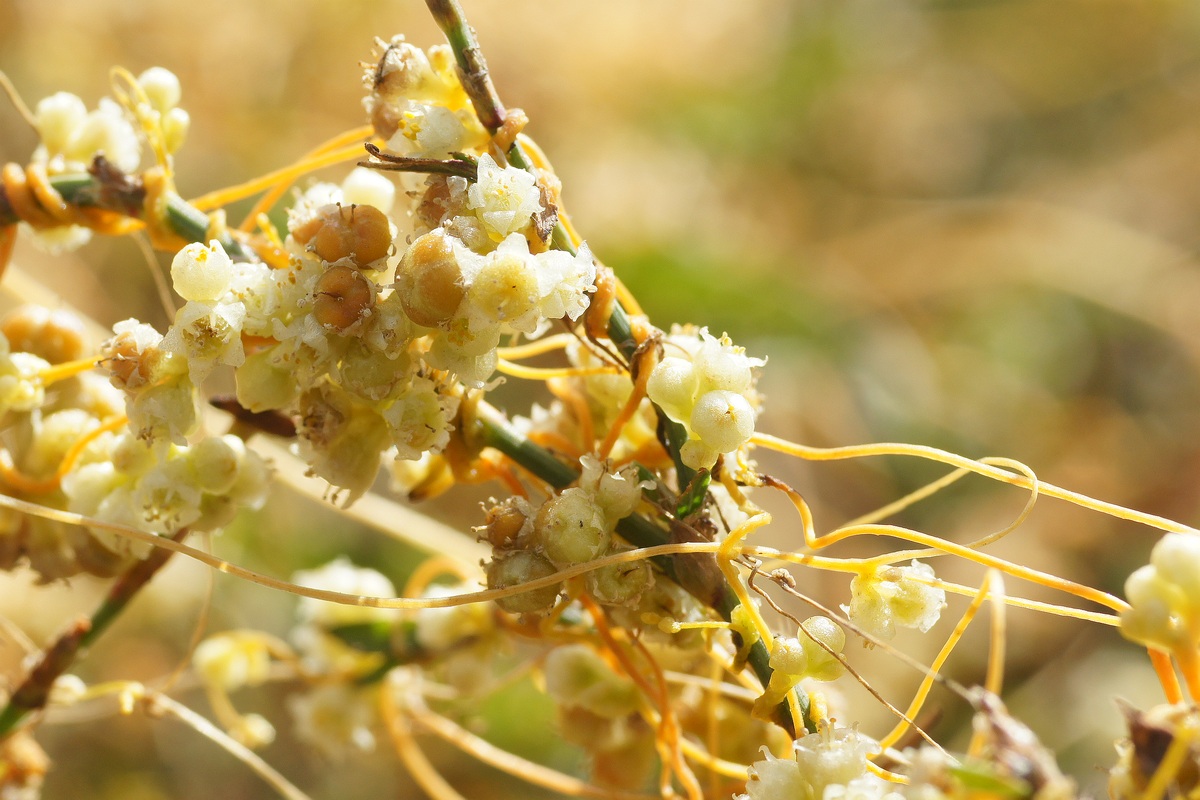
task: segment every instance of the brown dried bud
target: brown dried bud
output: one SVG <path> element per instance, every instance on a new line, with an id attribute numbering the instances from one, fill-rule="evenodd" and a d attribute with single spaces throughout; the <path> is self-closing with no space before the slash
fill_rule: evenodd
<path id="1" fill-rule="evenodd" d="M 313 313 L 316 320 L 327 329 L 341 333 L 353 333 L 357 325 L 370 316 L 376 297 L 375 285 L 360 272 L 348 266 L 340 265 L 331 267 L 318 279 L 314 289 Z"/>
<path id="2" fill-rule="evenodd" d="M 324 261 L 332 263 L 348 257 L 358 269 L 372 268 L 389 254 L 393 242 L 387 216 L 378 208 L 368 205 L 354 205 L 328 204 L 318 209 L 315 216 L 292 231 L 293 239 L 306 246 Z"/>
<path id="3" fill-rule="evenodd" d="M 517 497 L 511 497 L 487 510 L 485 536 L 496 549 L 510 549 L 515 545 L 523 533 L 527 535 L 532 531 L 532 525 L 526 509 L 522 509 Z"/>

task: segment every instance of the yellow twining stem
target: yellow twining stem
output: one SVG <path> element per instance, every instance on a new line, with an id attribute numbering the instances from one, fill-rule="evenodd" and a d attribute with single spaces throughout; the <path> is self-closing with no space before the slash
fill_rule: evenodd
<path id="1" fill-rule="evenodd" d="M 497 354 L 499 358 L 512 362 L 541 355 L 558 350 L 563 349 L 576 341 L 575 337 L 567 333 L 560 333 L 538 339 L 531 342 L 513 346 L 497 348 Z"/>
<path id="2" fill-rule="evenodd" d="M 110 69 L 110 82 L 114 98 L 137 122 L 154 155 L 155 163 L 164 170 L 167 176 L 171 175 L 171 166 L 170 157 L 160 119 L 156 113 L 151 113 L 152 105 L 144 89 L 135 77 L 127 69 L 117 66 Z"/>
<path id="3" fill-rule="evenodd" d="M 968 626 L 982 605 L 988 598 L 988 591 L 993 573 L 989 572 L 985 577 L 983 585 L 967 608 L 962 617 L 933 661 L 904 714 L 904 718 L 884 737 L 880 741 L 880 746 L 884 750 L 896 744 L 909 727 L 909 720 L 915 719 L 923 705 L 943 665 L 959 642 Z"/>
<path id="4" fill-rule="evenodd" d="M 43 386 L 48 386 L 56 382 L 70 378 L 89 371 L 97 367 L 99 363 L 96 358 L 89 358 L 55 364 L 40 372 L 39 378 Z"/>
<path id="5" fill-rule="evenodd" d="M 682 733 L 672 708 L 664 676 L 658 664 L 640 641 L 634 639 L 632 646 L 637 648 L 653 673 L 653 681 L 645 676 L 633 661 L 630 652 L 619 642 L 609 626 L 603 610 L 588 595 L 581 595 L 578 599 L 591 616 L 597 632 L 608 651 L 657 712 L 656 743 L 662 763 L 663 772 L 660 781 L 665 796 L 671 785 L 670 777 L 673 772 L 684 786 L 691 800 L 702 800 L 702 791 L 696 778 L 684 760 L 680 748 Z"/>
<path id="6" fill-rule="evenodd" d="M 358 142 L 360 147 L 372 137 L 373 129 L 369 126 L 362 126 L 339 135 L 323 143 L 305 155 L 301 160 L 322 155 L 330 151 Z M 260 198 L 240 225 L 238 230 L 247 231 L 252 229 L 258 216 L 265 213 L 274 206 L 294 182 L 296 178 L 290 180 L 282 181 L 273 187 Z"/>
<path id="7" fill-rule="evenodd" d="M 28 477 L 15 468 L 10 453 L 6 450 L 0 450 L 0 478 L 13 489 L 24 494 L 35 495 L 57 491 L 63 478 L 73 467 L 86 447 L 97 438 L 105 433 L 120 430 L 128 424 L 128 418 L 122 415 L 106 421 L 74 442 L 64 455 L 54 474 L 47 478 L 41 479 Z"/>
<path id="8" fill-rule="evenodd" d="M 132 681 L 116 681 L 89 687 L 83 699 L 91 699 L 115 694 L 122 714 L 130 714 L 140 705 L 149 717 L 155 718 L 170 715 L 211 741 L 248 767 L 285 800 L 311 800 L 308 796 L 260 757 L 203 716 L 161 692 Z"/>
<path id="9" fill-rule="evenodd" d="M 1170 704 L 1177 704 L 1183 702 L 1183 692 L 1172 664 L 1170 656 L 1167 652 L 1153 648 L 1148 648 L 1148 653 L 1151 663 L 1164 690 L 1166 701 Z"/>
<path id="10" fill-rule="evenodd" d="M 919 555 L 955 555 L 985 567 L 998 569 L 1011 576 L 1061 591 L 1119 611 L 1129 608 L 1127 603 L 1103 591 L 1001 559 L 937 537 L 898 526 L 872 524 L 840 529 L 819 538 L 815 533 L 813 517 L 807 504 L 799 493 L 777 480 L 767 477 L 765 484 L 786 493 L 801 518 L 805 544 L 811 548 L 819 549 L 852 536 L 870 535 L 900 538 L 932 548 L 932 552 Z M 915 556 L 912 552 L 891 553 L 867 559 L 843 559 L 843 565 L 857 565 L 859 569 L 872 568 Z"/>
<path id="11" fill-rule="evenodd" d="M 991 466 L 982 460 L 975 460 L 933 447 L 896 443 L 883 443 L 832 448 L 809 447 L 766 434 L 757 433 L 750 439 L 751 443 L 803 459 L 816 461 L 841 460 L 874 456 L 895 455 L 923 458 L 975 473 L 998 481 L 1028 489 L 1035 488 L 1029 477 Z M 1168 532 L 1200 532 L 1191 527 L 1169 519 L 1106 502 L 1041 481 L 1037 484 L 1041 493 L 1109 516 L 1134 522 Z"/>
<path id="12" fill-rule="evenodd" d="M 503 374 L 522 379 L 542 381 L 555 378 L 566 378 L 605 374 L 615 374 L 620 371 L 616 368 L 607 366 L 593 367 L 563 367 L 541 368 L 521 365 L 502 358 L 497 361 L 497 371 Z"/>
<path id="13" fill-rule="evenodd" d="M 297 179 L 310 172 L 360 157 L 364 153 L 361 142 L 326 151 L 318 147 L 320 154 L 313 156 L 305 156 L 295 163 L 241 184 L 207 193 L 188 202 L 199 210 L 205 211 L 224 206 L 265 190 L 271 189 L 282 183 L 284 187 L 279 196 Z M 258 214 L 265 210 L 256 206 L 248 216 L 250 230 Z M 343 135 L 339 140 L 362 130 L 358 129 Z"/>
<path id="14" fill-rule="evenodd" d="M 428 759 L 412 734 L 410 726 L 407 721 L 401 717 L 400 711 L 389 687 L 385 685 L 380 693 L 381 714 L 395 751 L 411 776 L 432 800 L 466 800 L 445 779 Z"/>
<path id="15" fill-rule="evenodd" d="M 605 800 L 658 800 L 656 796 L 599 787 L 591 785 L 577 778 L 520 757 L 502 749 L 442 716 L 424 708 L 409 708 L 409 714 L 420 726 L 478 760 L 512 776 L 548 790 L 573 797 L 587 797 Z M 746 775 L 742 766 L 741 777 Z"/>

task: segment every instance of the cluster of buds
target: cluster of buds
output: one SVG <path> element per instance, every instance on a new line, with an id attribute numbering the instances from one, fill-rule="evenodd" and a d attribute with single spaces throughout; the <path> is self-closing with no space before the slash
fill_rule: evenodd
<path id="1" fill-rule="evenodd" d="M 181 97 L 180 81 L 172 72 L 161 67 L 151 67 L 137 77 L 118 71 L 126 86 L 117 88 L 118 100 L 103 98 L 95 109 L 89 111 L 83 100 L 74 94 L 61 92 L 42 99 L 34 110 L 33 121 L 41 142 L 33 154 L 30 174 L 38 181 L 54 175 L 85 172 L 93 166 L 96 158 L 101 155 L 113 169 L 126 174 L 135 173 L 142 161 L 142 141 L 148 140 L 157 161 L 164 162 L 182 146 L 190 125 L 190 116 L 179 104 Z M 35 233 L 34 240 L 53 252 L 75 249 L 90 240 L 91 230 L 84 225 L 62 224 L 63 220 L 46 218 L 45 214 L 36 212 L 27 220 Z M 44 182 L 37 190 L 44 195 L 53 195 Z"/>
<path id="2" fill-rule="evenodd" d="M 15 311 L 0 324 L 0 392 L 8 425 L 3 454 L 6 465 L 3 477 L 8 493 L 48 506 L 162 535 L 172 534 L 185 527 L 197 530 L 216 530 L 227 524 L 240 507 L 259 507 L 265 501 L 268 471 L 265 463 L 236 436 L 194 436 L 192 441 L 153 440 L 122 424 L 122 394 L 100 375 L 89 371 L 88 346 L 81 322 L 64 312 L 28 307 Z M 143 558 L 150 550 L 104 529 L 71 527 L 57 521 L 6 514 L 1 563 L 8 569 L 23 559 L 45 580 L 64 578 L 83 572 L 104 576 L 114 574 L 133 558 Z M 100 348 L 101 357 L 120 365 L 112 374 L 114 383 L 143 389 L 171 371 L 144 360 L 117 358 L 111 345 Z M 132 412 L 162 418 L 163 394 L 148 404 L 123 403 Z M 186 429 L 194 434 L 195 418 L 189 394 Z M 33 352 L 10 351 L 10 341 Z"/>
<path id="3" fill-rule="evenodd" d="M 786 700 L 786 695 L 804 679 L 827 682 L 837 679 L 846 671 L 839 657 L 845 645 L 845 634 L 841 627 L 828 617 L 815 616 L 806 619 L 800 626 L 795 637 L 776 637 L 771 651 L 770 662 L 773 672 L 765 691 L 755 702 L 754 711 L 757 716 L 766 718 L 777 704 Z"/>
<path id="4" fill-rule="evenodd" d="M 854 623 L 865 632 L 882 640 L 893 639 L 898 627 L 916 629 L 925 634 L 938 620 L 942 610 L 946 607 L 945 591 L 930 584 L 934 577 L 933 567 L 913 559 L 910 565 L 874 567 L 855 576 L 851 583 L 851 603 L 843 608 Z"/>
<path id="5" fill-rule="evenodd" d="M 765 364 L 763 360 L 746 356 L 743 348 L 737 347 L 725 336 L 718 340 L 702 328 L 698 331 L 678 329 L 664 339 L 665 355 L 652 371 L 647 384 L 647 395 L 671 419 L 685 426 L 689 437 L 679 452 L 683 463 L 692 469 L 711 468 L 719 455 L 736 451 L 748 442 L 753 433 L 760 400 L 754 389 L 754 369 Z"/>
<path id="6" fill-rule="evenodd" d="M 623 548 L 613 536 L 618 523 L 636 510 L 643 490 L 651 485 L 639 479 L 636 465 L 617 469 L 589 455 L 580 459 L 583 472 L 578 484 L 566 489 L 537 508 L 522 498 L 511 498 L 490 508 L 484 533 L 494 549 L 494 557 L 487 569 L 488 588 L 508 588 L 551 575 L 559 569 L 589 562 Z M 588 591 L 596 601 L 605 605 L 635 605 L 654 580 L 651 571 L 644 561 L 627 564 L 610 565 L 588 573 Z M 514 613 L 547 611 L 557 600 L 561 587 L 551 586 L 500 599 L 501 608 Z"/>
<path id="7" fill-rule="evenodd" d="M 638 714 L 645 704 L 640 692 L 631 680 L 615 672 L 595 650 L 582 643 L 555 648 L 546 657 L 542 669 L 548 695 L 555 701 L 560 729 L 565 739 L 584 748 L 588 754 L 593 778 L 606 786 L 632 789 L 642 785 L 653 764 L 654 732 Z"/>
<path id="8" fill-rule="evenodd" d="M 1121 631 L 1126 637 L 1144 645 L 1174 652 L 1190 652 L 1200 645 L 1200 536 L 1189 533 L 1168 533 L 1158 541 L 1151 552 L 1150 563 L 1134 571 L 1126 581 L 1125 591 L 1130 607 L 1120 614 Z"/>
<path id="9" fill-rule="evenodd" d="M 232 259 L 218 243 L 184 247 L 170 269 L 175 290 L 187 301 L 163 335 L 132 319 L 118 326 L 105 354 L 114 379 L 128 394 L 128 415 L 142 438 L 183 443 L 198 428 L 199 388 L 216 367 L 232 367 L 239 404 L 252 412 L 277 412 L 296 419 L 301 451 L 312 471 L 353 500 L 372 486 L 384 453 L 413 461 L 439 452 L 448 444 L 463 391 L 484 386 L 493 374 L 502 337 L 539 334 L 555 319 L 577 320 L 587 308 L 597 268 L 585 245 L 575 255 L 547 249 L 545 219 L 554 215 L 544 187 L 529 172 L 499 163 L 484 150 L 484 138 L 463 134 L 449 142 L 442 131 L 433 137 L 457 152 L 474 149 L 477 168 L 471 177 L 434 175 L 419 194 L 414 231 L 404 209 L 395 209 L 396 184 L 376 171 L 356 170 L 339 186 L 320 184 L 307 190 L 290 212 L 285 248 L 270 262 Z M 424 138 L 445 119 L 468 119 L 466 97 L 444 58 L 396 41 L 370 76 L 372 119 L 396 122 L 389 136 L 417 145 L 424 156 L 439 151 Z"/>
<path id="10" fill-rule="evenodd" d="M 764 751 L 764 758 L 751 766 L 745 794 L 737 796 L 742 800 L 815 800 L 853 798 L 857 800 L 900 800 L 904 796 L 891 789 L 889 784 L 867 771 L 869 755 L 879 751 L 878 743 L 854 729 L 825 725 L 817 732 L 800 738 L 795 741 L 789 758 L 778 758 Z"/>

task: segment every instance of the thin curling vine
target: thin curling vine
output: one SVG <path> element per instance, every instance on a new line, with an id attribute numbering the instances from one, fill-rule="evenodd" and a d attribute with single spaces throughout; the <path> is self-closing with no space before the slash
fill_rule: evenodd
<path id="1" fill-rule="evenodd" d="M 808 798 L 1073 797 L 1075 785 L 1001 701 L 1009 605 L 1112 627 L 1148 647 L 1170 708 L 1130 722 L 1167 731 L 1168 753 L 1152 763 L 1133 746 L 1114 772 L 1114 797 L 1151 797 L 1174 787 L 1186 792 L 1194 722 L 1177 704 L 1200 691 L 1200 629 L 1194 607 L 1196 530 L 1044 484 L 1027 466 L 1004 458 L 971 459 L 921 446 L 878 444 L 820 451 L 760 432 L 758 378 L 769 362 L 702 325 L 655 326 L 626 287 L 575 231 L 550 162 L 525 131 L 526 115 L 503 105 L 458 2 L 427 1 L 449 44 L 422 50 L 399 36 L 379 41 L 364 71 L 366 126 L 347 131 L 272 174 L 186 201 L 175 190 L 173 158 L 189 130 L 181 85 L 168 70 L 112 71 L 113 96 L 93 108 L 60 92 L 23 111 L 42 141 L 27 165 L 6 165 L 0 195 L 0 255 L 7 261 L 18 226 L 54 248 L 80 247 L 92 234 L 141 235 L 172 256 L 169 285 L 182 302 L 165 331 L 129 318 L 95 342 L 75 315 L 27 306 L 0 320 L 0 480 L 4 510 L 0 565 L 53 583 L 83 574 L 115 579 L 107 601 L 36 656 L 0 708 L 0 790 L 36 795 L 42 775 L 17 757 L 55 709 L 115 696 L 122 711 L 167 712 L 219 744 L 287 798 L 306 795 L 251 751 L 269 745 L 284 718 L 239 711 L 235 693 L 289 680 L 287 710 L 294 735 L 332 759 L 387 746 L 432 798 L 459 796 L 422 750 L 430 733 L 483 764 L 567 797 Z M 88 687 L 69 670 L 175 552 L 301 600 L 289 634 L 252 628 L 214 632 L 196 643 L 183 670 L 203 688 L 216 725 L 159 691 L 131 681 Z M 379 571 L 341 557 L 283 580 L 229 562 L 190 541 L 267 502 L 269 484 L 300 471 L 319 479 L 330 505 L 418 543 L 427 556 L 400 591 Z M 1127 585 L 1129 601 L 984 552 L 1019 528 L 1043 496 L 1171 532 Z M 933 483 L 847 525 L 822 533 L 804 495 L 755 464 L 756 447 L 811 461 L 888 456 L 916 456 L 953 470 Z M 552 708 L 560 736 L 587 755 L 586 775 L 569 775 L 503 751 L 473 730 L 469 710 L 530 674 Z M 1025 493 L 1026 505 L 1010 524 L 964 543 L 883 522 L 971 473 Z M 468 535 L 394 506 L 377 488 L 381 466 L 410 500 L 429 498 L 468 483 L 487 483 L 496 493 Z M 921 724 L 931 688 L 941 682 L 976 714 L 976 734 L 965 755 L 950 755 Z M 940 672 L 984 605 L 992 607 L 987 675 L 979 688 L 948 681 Z M 859 666 L 851 639 L 891 652 L 897 664 L 922 673 L 919 688 L 903 702 L 886 697 Z M 795 510 L 799 526 L 786 549 L 753 543 L 772 518 L 753 498 L 776 492 Z M 860 714 L 831 687 L 855 679 L 895 719 L 890 731 L 859 730 Z M 544 387 L 543 406 L 501 408 L 492 392 L 502 380 L 529 380 Z M 948 557 L 983 568 L 976 586 L 939 579 L 933 564 Z M 928 664 L 904 653 L 898 630 L 942 639 Z M 1069 595 L 1058 603 L 1009 593 L 1005 577 Z M 871 556 L 838 556 L 837 545 L 856 536 L 883 543 Z M 842 578 L 838 598 L 813 596 L 816 570 Z M 296 183 L 314 171 L 355 161 L 339 182 Z M 971 598 L 948 634 L 940 624 L 954 594 Z M 245 220 L 229 225 L 224 207 L 258 195 Z M 292 201 L 279 228 L 266 214 L 292 190 Z M 214 378 L 233 386 L 233 397 L 208 397 Z M 911 732 L 921 746 L 894 749 Z"/>

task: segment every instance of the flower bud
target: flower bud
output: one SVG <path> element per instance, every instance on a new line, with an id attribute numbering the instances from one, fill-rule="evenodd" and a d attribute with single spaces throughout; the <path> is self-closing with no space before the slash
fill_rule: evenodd
<path id="1" fill-rule="evenodd" d="M 742 446 L 754 432 L 755 411 L 743 395 L 727 390 L 714 390 L 705 394 L 697 401 L 690 420 L 691 427 L 704 443 L 719 453 L 731 452 Z"/>
<path id="2" fill-rule="evenodd" d="M 379 209 L 370 205 L 345 205 L 333 203 L 319 207 L 313 217 L 291 232 L 297 242 L 308 247 L 325 262 L 334 263 L 348 257 L 357 269 L 374 269 L 390 252 L 392 241 L 390 224 L 385 214 Z"/>
<path id="3" fill-rule="evenodd" d="M 370 314 L 375 302 L 376 294 L 375 284 L 363 275 L 360 271 L 345 265 L 335 265 L 326 270 L 317 281 L 314 287 L 313 310 L 314 318 L 326 329 L 339 333 L 348 334 L 358 330 Z"/>
<path id="4" fill-rule="evenodd" d="M 644 561 L 609 565 L 588 574 L 588 591 L 596 601 L 605 605 L 635 605 L 645 590 L 653 585 L 654 577 L 648 563 Z"/>
<path id="5" fill-rule="evenodd" d="M 441 231 L 434 231 L 417 238 L 405 253 L 397 267 L 395 287 L 406 314 L 419 325 L 430 327 L 440 327 L 452 318 L 461 304 L 466 293 L 460 268 L 450 243 Z"/>
<path id="6" fill-rule="evenodd" d="M 536 535 L 547 558 L 555 564 L 566 565 L 582 563 L 592 560 L 606 550 L 611 539 L 611 533 L 602 514 L 595 504 L 592 495 L 579 488 L 569 488 L 543 505 L 538 514 L 535 525 Z"/>
<path id="7" fill-rule="evenodd" d="M 845 645 L 845 634 L 841 627 L 828 617 L 822 616 L 813 616 L 803 622 L 796 638 L 805 652 L 807 662 L 806 676 L 821 681 L 831 681 L 841 676 L 845 670 L 844 664 L 833 654 L 840 653 Z"/>
<path id="8" fill-rule="evenodd" d="M 510 497 L 487 510 L 485 522 L 485 537 L 496 549 L 508 549 L 516 546 L 518 541 L 532 532 L 531 509 L 527 500 L 519 497 Z"/>

